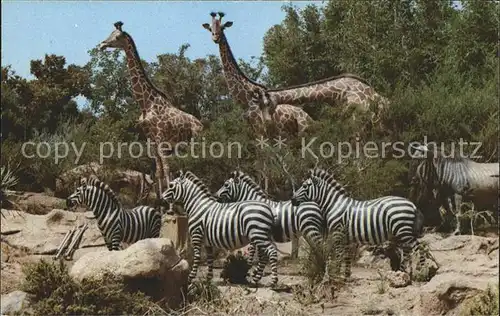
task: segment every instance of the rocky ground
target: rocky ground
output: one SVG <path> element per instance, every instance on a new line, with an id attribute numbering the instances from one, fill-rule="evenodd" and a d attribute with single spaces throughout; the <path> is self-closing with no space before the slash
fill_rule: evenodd
<path id="1" fill-rule="evenodd" d="M 265 276 L 262 281 L 264 286 L 258 289 L 225 285 L 219 278 L 215 280 L 223 294 L 221 301 L 208 307 L 195 306 L 187 313 L 192 314 L 213 313 L 246 314 L 303 315 L 307 314 L 328 315 L 385 315 L 433 315 L 437 314 L 448 315 L 456 314 L 460 309 L 464 300 L 491 285 L 498 284 L 499 265 L 499 245 L 497 236 L 485 237 L 467 235 L 446 237 L 434 233 L 423 236 L 422 240 L 427 242 L 440 267 L 436 275 L 427 283 L 414 282 L 406 287 L 396 288 L 390 285 L 390 267 L 387 261 L 378 259 L 364 251 L 353 268 L 352 281 L 346 284 L 338 291 L 331 291 L 328 287 L 311 291 L 306 287 L 304 278 L 299 275 L 300 263 L 287 260 L 280 261 L 280 284 L 289 288 L 282 291 L 274 291 L 265 286 L 269 281 L 269 276 Z M 59 209 L 53 209 L 49 213 L 39 215 L 2 209 L 1 240 L 1 290 L 2 296 L 19 288 L 22 277 L 21 266 L 27 262 L 52 257 L 68 230 L 80 224 L 88 223 L 89 227 L 85 233 L 80 248 L 75 253 L 72 261 L 67 261 L 70 266 L 86 253 L 105 249 L 103 239 L 90 212 L 69 212 Z M 280 248 L 283 253 L 290 253 L 290 244 L 281 244 Z M 220 275 L 220 269 L 216 269 L 215 276 Z M 204 275 L 204 266 L 199 275 Z M 62 205 L 62 201 L 51 201 Z"/>

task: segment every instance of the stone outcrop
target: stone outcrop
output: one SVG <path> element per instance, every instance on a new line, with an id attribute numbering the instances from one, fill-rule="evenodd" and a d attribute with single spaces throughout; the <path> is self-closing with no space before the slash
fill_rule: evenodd
<path id="1" fill-rule="evenodd" d="M 174 243 L 170 239 L 162 238 L 151 238 L 138 241 L 122 251 L 98 251 L 85 254 L 73 264 L 70 270 L 70 275 L 77 280 L 81 280 L 90 277 L 96 277 L 98 278 L 108 272 L 124 278 L 127 283 L 149 295 L 153 296 L 156 299 L 164 299 L 168 301 L 170 306 L 176 305 L 182 302 L 183 296 L 182 291 L 187 287 L 187 277 L 189 273 L 189 266 L 186 260 L 184 260 L 177 254 Z"/>

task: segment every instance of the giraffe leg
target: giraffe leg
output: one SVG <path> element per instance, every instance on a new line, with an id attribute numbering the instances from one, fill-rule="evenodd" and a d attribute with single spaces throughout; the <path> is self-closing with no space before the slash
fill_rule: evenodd
<path id="1" fill-rule="evenodd" d="M 167 157 L 162 157 L 164 156 L 161 157 L 163 168 L 163 173 L 162 184 L 163 182 L 165 186 L 163 187 L 168 188 L 170 181 L 170 169 L 169 164 L 167 160 Z M 168 204 L 167 209 L 167 213 L 172 213 L 172 208 L 171 204 Z"/>
<path id="2" fill-rule="evenodd" d="M 163 169 L 162 162 L 158 154 L 155 157 L 156 167 L 155 174 L 156 200 L 156 201 L 158 208 L 161 204 L 161 197 L 164 191 L 162 182 L 163 176 Z"/>

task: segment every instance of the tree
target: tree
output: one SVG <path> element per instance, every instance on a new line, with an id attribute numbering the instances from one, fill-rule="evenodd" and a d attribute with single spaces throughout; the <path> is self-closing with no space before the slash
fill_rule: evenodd
<path id="1" fill-rule="evenodd" d="M 74 98 L 80 95 L 86 96 L 90 93 L 89 74 L 84 67 L 73 65 L 66 66 L 66 62 L 64 56 L 45 55 L 44 60 L 31 60 L 30 65 L 30 71 L 36 78 L 29 81 L 18 76 L 7 67 L 2 67 L 2 103 L 3 107 L 2 125 L 7 124 L 3 128 L 7 132 L 4 137 L 13 137 L 19 139 L 25 139 L 30 138 L 35 130 L 44 130 L 48 132 L 54 132 L 61 121 L 79 118 L 79 112 Z M 5 98 L 3 92 L 7 93 Z"/>

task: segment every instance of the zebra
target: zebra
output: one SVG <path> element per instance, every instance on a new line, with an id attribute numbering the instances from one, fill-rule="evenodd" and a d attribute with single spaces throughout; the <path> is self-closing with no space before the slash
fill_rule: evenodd
<path id="1" fill-rule="evenodd" d="M 406 265 L 410 252 L 418 249 L 419 245 L 417 238 L 420 234 L 423 227 L 423 216 L 412 202 L 404 198 L 395 196 L 387 196 L 365 201 L 356 200 L 348 196 L 347 192 L 343 186 L 335 180 L 333 176 L 323 169 L 316 168 L 309 170 L 309 176 L 292 196 L 292 205 L 298 205 L 306 201 L 314 201 L 319 204 L 323 211 L 329 232 L 334 233 L 340 231 L 344 231 L 344 249 L 339 251 L 347 251 L 350 243 L 379 245 L 388 242 L 401 249 L 403 254 L 398 269 L 406 273 Z M 345 274 L 346 278 L 350 277 L 350 257 L 344 252 Z M 420 266 L 424 263 L 425 258 L 420 256 Z"/>
<path id="2" fill-rule="evenodd" d="M 437 151 L 433 152 L 426 146 L 421 145 L 413 148 L 419 153 L 423 159 L 416 168 L 416 176 L 422 185 L 426 185 L 428 190 L 436 189 L 438 192 L 439 201 L 447 211 L 457 214 L 456 219 L 456 227 L 453 234 L 456 235 L 461 233 L 461 220 L 462 214 L 461 205 L 464 198 L 470 199 L 477 206 L 481 208 L 486 208 L 494 205 L 494 209 L 498 209 L 498 192 L 499 186 L 498 181 L 499 167 L 499 163 L 479 163 L 463 157 L 444 157 L 441 152 Z"/>
<path id="3" fill-rule="evenodd" d="M 207 187 L 196 175 L 189 171 L 184 172 L 180 171 L 178 177 L 171 181 L 168 188 L 162 195 L 162 199 L 169 203 L 181 202 L 187 214 L 188 220 L 188 229 L 193 249 L 193 264 L 188 277 L 189 284 L 196 277 L 201 255 L 201 246 L 204 245 L 207 255 L 208 274 L 206 278 L 210 281 L 213 277 L 213 254 L 214 248 L 233 250 L 243 247 L 251 243 L 257 248 L 259 263 L 253 274 L 253 280 L 256 286 L 262 277 L 264 268 L 268 260 L 271 267 L 271 286 L 275 286 L 278 280 L 277 265 L 277 248 L 271 241 L 271 235 L 274 228 L 274 215 L 269 205 L 263 202 L 255 201 L 244 201 L 232 203 L 219 203 L 215 197 L 211 194 Z"/>
<path id="4" fill-rule="evenodd" d="M 162 223 L 162 216 L 161 212 L 152 207 L 146 206 L 138 206 L 130 210 L 124 210 L 116 195 L 107 184 L 94 177 L 88 178 L 81 178 L 80 185 L 66 200 L 67 209 L 70 209 L 78 205 L 84 205 L 90 208 L 96 217 L 98 226 L 104 238 L 107 247 L 109 251 L 121 250 L 120 243 L 123 242 L 130 244 L 142 239 L 159 237 Z"/>
<path id="5" fill-rule="evenodd" d="M 311 244 L 320 245 L 323 235 L 323 218 L 321 210 L 317 204 L 313 202 L 306 202 L 297 207 L 293 206 L 291 201 L 274 201 L 269 199 L 267 195 L 255 181 L 248 175 L 240 171 L 233 171 L 215 195 L 221 200 L 233 202 L 252 200 L 262 201 L 270 205 L 274 213 L 277 228 L 273 234 L 272 241 L 280 243 L 285 243 L 291 241 L 294 236 L 301 235 Z M 252 244 L 249 247 L 249 257 L 253 258 L 255 249 Z"/>

